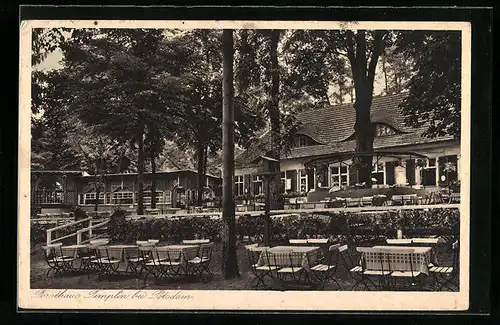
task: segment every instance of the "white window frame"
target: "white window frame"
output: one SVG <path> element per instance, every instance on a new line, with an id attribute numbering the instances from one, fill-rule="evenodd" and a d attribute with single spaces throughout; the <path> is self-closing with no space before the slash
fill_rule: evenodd
<path id="1" fill-rule="evenodd" d="M 83 200 L 83 205 L 87 205 L 87 200 L 95 200 L 96 198 L 96 192 L 86 192 L 88 193 L 84 193 Z M 99 194 L 99 200 L 101 200 L 104 202 L 98 204 L 104 204 L 105 200 L 105 194 L 107 193 L 101 192 Z M 95 203 L 90 203 L 93 204 Z"/>
<path id="2" fill-rule="evenodd" d="M 345 164 L 339 164 L 341 163 L 337 164 L 329 165 L 328 172 L 329 180 L 328 178 L 329 186 L 329 187 L 338 186 L 347 186 L 349 183 L 349 165 Z M 338 177 L 338 185 L 334 185 L 333 179 L 334 175 Z M 345 184 L 342 183 L 342 176 L 346 176 L 346 180 Z M 338 172 L 337 173 L 333 173 L 332 169 L 334 168 L 338 168 Z M 341 167 L 346 167 L 346 172 L 341 172 Z"/>
<path id="3" fill-rule="evenodd" d="M 112 193 L 111 199 L 114 205 L 115 204 L 121 204 L 119 205 L 126 204 L 133 204 L 134 202 L 134 192 L 128 191 L 118 191 L 120 192 L 116 192 Z M 128 203 L 124 203 L 122 202 L 118 203 L 117 200 L 123 200 L 126 199 L 132 199 L 132 202 Z"/>
<path id="4" fill-rule="evenodd" d="M 239 176 L 235 176 L 235 183 L 236 191 L 236 195 L 239 196 L 244 194 L 244 176 L 242 175 L 237 175 Z M 240 188 L 239 186 L 241 183 L 241 194 L 240 192 Z"/>
<path id="5" fill-rule="evenodd" d="M 263 177 L 259 175 L 253 175 L 252 178 L 252 182 L 253 186 L 252 188 L 252 192 L 254 195 L 258 195 L 263 194 L 263 185 L 264 187 L 263 181 Z M 260 187 L 258 187 L 259 189 L 258 193 L 255 193 L 256 184 L 257 184 L 260 183 Z"/>
<path id="6" fill-rule="evenodd" d="M 307 173 L 306 169 L 302 169 L 298 170 L 298 186 L 299 192 L 303 192 L 307 193 L 308 191 L 309 186 L 308 185 L 308 180 Z M 302 181 L 305 180 L 305 189 L 306 190 L 302 191 Z"/>
<path id="7" fill-rule="evenodd" d="M 380 162 L 375 161 L 374 165 L 373 163 L 371 174 L 378 173 L 380 173 L 381 172 L 383 176 L 382 177 L 382 184 L 377 184 L 380 185 L 384 185 L 386 182 L 386 173 L 385 162 Z M 380 167 L 378 166 L 381 165 Z"/>
<path id="8" fill-rule="evenodd" d="M 144 204 L 146 204 L 150 205 L 151 203 L 152 196 L 151 195 L 152 192 L 150 191 L 145 191 L 143 196 L 144 200 Z M 164 198 L 163 191 L 155 191 L 155 194 L 158 200 L 156 203 L 157 204 L 164 204 Z"/>

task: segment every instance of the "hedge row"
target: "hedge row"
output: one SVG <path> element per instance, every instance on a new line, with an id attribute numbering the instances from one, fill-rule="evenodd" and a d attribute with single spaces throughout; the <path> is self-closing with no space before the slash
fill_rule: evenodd
<path id="1" fill-rule="evenodd" d="M 384 238 L 395 238 L 398 229 L 402 230 L 405 237 L 417 237 L 433 235 L 458 235 L 460 214 L 458 209 L 432 209 L 428 210 L 402 210 L 398 212 L 392 211 L 384 213 L 364 213 L 306 214 L 299 216 L 275 217 L 271 218 L 270 231 L 272 241 L 282 241 L 291 238 L 309 238 L 313 237 L 336 238 L 346 242 L 355 243 L 380 240 Z M 138 240 L 143 240 L 154 238 L 169 242 L 179 242 L 183 239 L 194 238 L 207 238 L 218 242 L 221 238 L 222 220 L 205 217 L 179 218 L 147 220 L 126 221 L 124 211 L 115 211 L 108 225 L 108 234 L 114 243 L 132 243 Z M 240 240 L 247 236 L 256 241 L 263 241 L 264 221 L 263 217 L 241 216 L 236 221 L 236 229 L 237 235 Z M 33 223 L 31 227 L 31 241 L 32 245 L 46 242 L 46 226 Z M 76 225 L 68 229 L 64 229 L 64 233 L 75 232 L 80 225 Z M 74 242 L 75 238 L 69 238 L 66 242 Z"/>
<path id="2" fill-rule="evenodd" d="M 434 235 L 458 235 L 459 229 L 459 209 L 433 209 L 431 210 L 404 210 L 396 212 L 362 214 L 358 213 L 344 213 L 279 217 L 271 218 L 270 231 L 272 241 L 282 241 L 291 238 L 309 238 L 313 237 L 334 238 L 340 238 L 344 241 L 349 242 L 371 241 L 382 238 L 395 238 L 398 229 L 401 229 L 406 237 L 414 237 Z M 164 219 L 131 221 L 126 219 L 118 212 L 112 216 L 108 229 L 111 239 L 115 242 L 131 243 L 137 240 L 143 240 L 154 238 L 169 242 L 179 242 L 183 239 L 198 238 L 207 238 L 217 242 L 221 238 L 222 220 L 214 219 L 207 217 Z M 236 221 L 236 230 L 238 238 L 243 239 L 245 235 L 259 241 L 263 239 L 264 225 L 264 217 L 240 216 Z"/>

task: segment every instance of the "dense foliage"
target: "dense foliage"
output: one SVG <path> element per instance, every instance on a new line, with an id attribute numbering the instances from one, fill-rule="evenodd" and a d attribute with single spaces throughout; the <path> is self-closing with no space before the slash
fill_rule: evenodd
<path id="1" fill-rule="evenodd" d="M 458 209 L 433 209 L 431 210 L 403 210 L 399 212 L 373 213 L 368 214 L 348 213 L 295 216 L 279 217 L 273 217 L 271 223 L 271 240 L 276 241 L 282 241 L 291 238 L 311 238 L 315 237 L 339 239 L 346 242 L 355 243 L 378 240 L 385 237 L 390 238 L 396 237 L 397 229 L 401 229 L 406 237 L 438 235 L 457 235 L 460 215 Z M 220 232 L 222 228 L 221 220 L 209 217 L 175 218 L 130 221 L 123 218 L 112 219 L 110 226 L 110 236 L 114 242 L 132 243 L 137 240 L 142 240 L 155 238 L 168 242 L 179 242 L 183 239 L 198 238 L 207 238 L 214 241 L 220 240 Z M 264 223 L 263 217 L 241 216 L 236 221 L 236 227 L 237 235 L 240 240 L 247 236 L 257 241 L 263 241 Z"/>

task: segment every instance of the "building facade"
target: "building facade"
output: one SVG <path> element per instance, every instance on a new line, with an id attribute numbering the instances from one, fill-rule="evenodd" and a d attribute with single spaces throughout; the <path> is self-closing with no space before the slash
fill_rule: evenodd
<path id="1" fill-rule="evenodd" d="M 371 119 L 376 131 L 372 168 L 372 187 L 406 186 L 416 188 L 439 188 L 459 180 L 460 160 L 460 141 L 450 136 L 427 138 L 423 134 L 427 127 L 414 128 L 406 126 L 399 105 L 406 94 L 373 97 Z M 280 165 L 283 193 L 305 196 L 309 192 L 322 188 L 330 191 L 358 184 L 357 170 L 353 166 L 352 158 L 355 152 L 356 144 L 354 131 L 355 113 L 352 103 L 302 112 L 296 117 L 301 125 L 291 144 L 291 149 L 281 153 Z M 263 192 L 262 179 L 258 174 L 258 165 L 262 156 L 268 155 L 265 148 L 269 148 L 270 135 L 268 131 L 262 135 L 256 145 L 244 151 L 236 157 L 235 180 L 235 196 L 247 193 L 257 195 Z"/>
<path id="2" fill-rule="evenodd" d="M 98 177 L 86 174 L 80 171 L 31 171 L 31 202 L 33 207 L 37 207 L 45 213 L 56 212 L 75 206 L 91 211 L 95 209 L 96 200 L 100 211 L 108 211 L 117 208 L 128 210 L 133 210 L 137 209 L 138 189 L 137 173 L 108 174 Z M 155 172 L 155 193 L 156 209 L 183 207 L 196 199 L 198 191 L 198 176 L 196 171 L 188 170 L 182 170 L 171 172 Z M 204 186 L 204 198 L 212 198 L 220 195 L 221 178 L 207 174 Z M 143 186 L 144 208 L 150 208 L 152 199 L 152 193 L 151 188 L 153 175 L 145 172 Z M 100 185 L 98 192 L 96 184 Z"/>

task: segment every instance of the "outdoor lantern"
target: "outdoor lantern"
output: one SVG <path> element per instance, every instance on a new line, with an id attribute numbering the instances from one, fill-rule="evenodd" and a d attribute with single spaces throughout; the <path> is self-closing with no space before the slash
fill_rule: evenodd
<path id="1" fill-rule="evenodd" d="M 441 180 L 442 182 L 446 181 L 446 176 L 444 175 L 441 176 Z"/>

